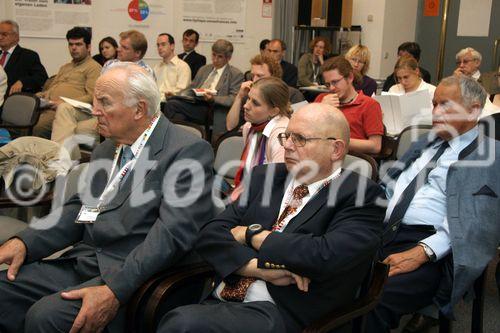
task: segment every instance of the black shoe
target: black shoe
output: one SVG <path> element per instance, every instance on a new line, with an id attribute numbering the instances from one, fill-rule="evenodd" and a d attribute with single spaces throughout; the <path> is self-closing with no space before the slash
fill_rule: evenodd
<path id="1" fill-rule="evenodd" d="M 420 333 L 427 332 L 431 328 L 435 326 L 439 325 L 439 320 L 419 313 L 415 313 L 408 323 L 406 325 L 402 333 Z"/>

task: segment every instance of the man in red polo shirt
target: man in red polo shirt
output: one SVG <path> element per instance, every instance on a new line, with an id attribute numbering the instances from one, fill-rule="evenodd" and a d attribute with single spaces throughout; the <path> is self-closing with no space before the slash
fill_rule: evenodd
<path id="1" fill-rule="evenodd" d="M 314 101 L 331 105 L 341 110 L 349 123 L 351 136 L 348 150 L 362 153 L 375 154 L 380 153 L 382 142 L 382 136 L 384 133 L 382 118 L 382 112 L 379 103 L 370 97 L 364 95 L 362 91 L 357 92 L 352 84 L 355 79 L 352 67 L 349 62 L 343 56 L 339 56 L 326 60 L 322 66 L 324 82 L 331 92 L 318 95 Z"/>

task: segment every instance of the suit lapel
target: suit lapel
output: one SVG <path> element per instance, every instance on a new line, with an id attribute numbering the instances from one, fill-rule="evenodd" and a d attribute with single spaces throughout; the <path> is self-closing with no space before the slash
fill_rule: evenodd
<path id="1" fill-rule="evenodd" d="M 228 63 L 222 74 L 217 84 L 216 89 L 218 93 L 223 89 L 225 85 L 229 84 L 228 75 L 229 77 L 229 65 Z"/>
<path id="2" fill-rule="evenodd" d="M 6 72 L 15 69 L 15 64 L 18 60 L 20 55 L 20 47 L 18 44 L 14 49 L 4 69 Z"/>
<path id="3" fill-rule="evenodd" d="M 104 210 L 110 209 L 114 209 L 122 204 L 129 196 L 132 191 L 140 185 L 141 185 L 151 170 L 155 168 L 158 160 L 156 157 L 163 149 L 163 143 L 170 124 L 163 115 L 161 115 L 157 125 L 139 157 L 133 169 L 126 179 L 123 182 L 118 192 L 105 208 Z M 140 175 L 141 179 L 137 179 L 136 174 Z M 152 166 L 151 161 L 155 162 Z"/>
<path id="4" fill-rule="evenodd" d="M 324 206 L 328 199 L 328 194 L 330 193 L 329 188 L 333 188 L 333 182 L 331 185 L 323 188 L 309 201 L 295 217 L 290 220 L 287 226 L 284 230 L 284 232 L 294 232 L 302 225 L 311 219 L 320 208 Z"/>

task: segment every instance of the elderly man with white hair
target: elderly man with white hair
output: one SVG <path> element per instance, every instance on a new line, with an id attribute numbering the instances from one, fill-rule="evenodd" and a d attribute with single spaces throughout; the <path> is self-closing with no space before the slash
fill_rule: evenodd
<path id="1" fill-rule="evenodd" d="M 459 76 L 463 75 L 471 77 L 477 81 L 481 74 L 479 68 L 481 64 L 482 58 L 481 54 L 476 50 L 470 47 L 468 47 L 459 51 L 456 55 L 456 63 L 457 67 L 453 73 L 455 76 Z"/>
<path id="2" fill-rule="evenodd" d="M 198 236 L 198 230 L 212 215 L 213 208 L 210 196 L 213 154 L 209 144 L 170 123 L 159 111 L 160 96 L 154 80 L 145 70 L 133 63 L 121 63 L 113 66 L 96 81 L 92 114 L 97 118 L 99 131 L 107 139 L 94 150 L 86 177 L 86 187 L 67 201 L 61 209 L 36 222 L 0 247 L 0 263 L 10 263 L 9 271 L 0 273 L 0 332 L 101 332 L 105 329 L 109 332 L 124 332 L 126 304 L 136 289 L 155 273 L 173 266 L 191 250 Z M 40 260 L 70 245 L 74 247 L 55 260 Z"/>

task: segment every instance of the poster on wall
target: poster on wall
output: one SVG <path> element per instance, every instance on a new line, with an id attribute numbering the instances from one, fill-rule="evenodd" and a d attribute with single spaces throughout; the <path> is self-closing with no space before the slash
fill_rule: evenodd
<path id="1" fill-rule="evenodd" d="M 119 34 L 124 31 L 134 29 L 143 33 L 146 37 L 149 43 L 147 52 L 145 58 L 152 59 L 159 58 L 156 49 L 156 39 L 159 33 L 172 33 L 174 28 L 174 13 L 172 0 L 134 0 L 130 1 L 118 0 L 114 0 L 98 1 L 94 0 L 93 9 L 94 20 L 101 23 L 94 28 L 94 49 L 97 50 L 97 42 L 109 35 L 119 41 Z"/>
<path id="2" fill-rule="evenodd" d="M 262 7 L 262 17 L 265 18 L 272 18 L 272 0 L 263 0 Z"/>
<path id="3" fill-rule="evenodd" d="M 92 7 L 92 0 L 14 0 L 13 5 L 13 19 L 20 25 L 21 29 L 20 34 L 24 37 L 55 38 L 65 38 L 66 32 L 74 26 L 92 27 L 92 17 L 91 13 Z"/>
<path id="4" fill-rule="evenodd" d="M 492 0 L 461 0 L 460 2 L 457 32 L 457 36 L 486 37 L 489 35 L 490 20 L 492 4 Z"/>
<path id="5" fill-rule="evenodd" d="M 179 5 L 182 19 L 182 26 L 183 30 L 190 28 L 200 32 L 200 40 L 206 42 L 212 42 L 221 38 L 229 40 L 236 43 L 244 43 L 246 20 L 246 0 L 185 0 Z"/>

